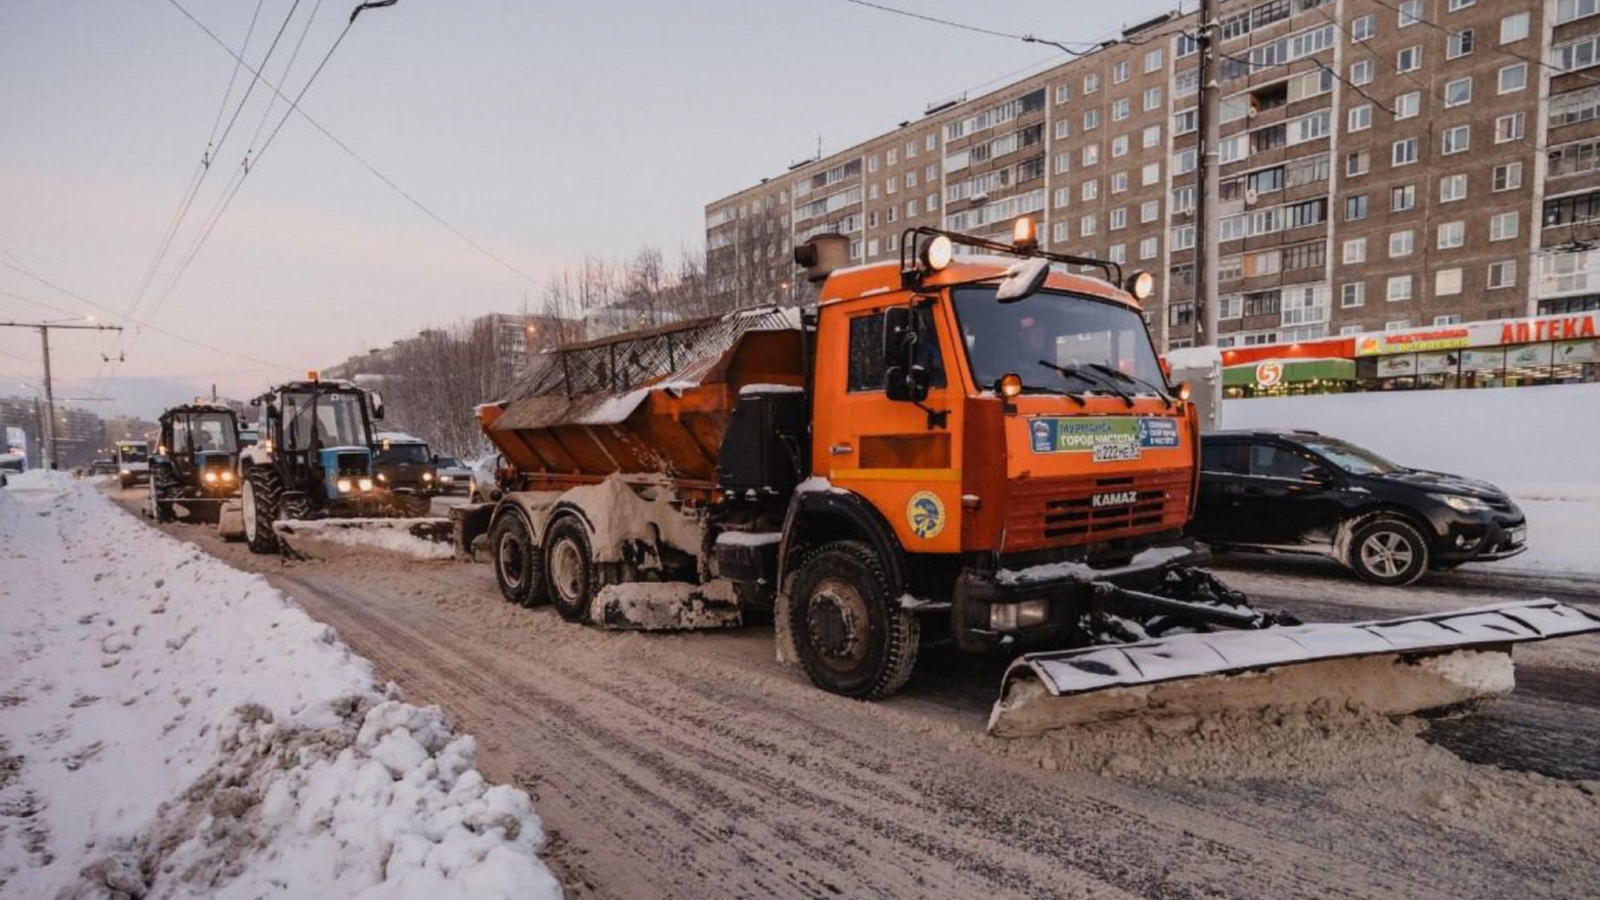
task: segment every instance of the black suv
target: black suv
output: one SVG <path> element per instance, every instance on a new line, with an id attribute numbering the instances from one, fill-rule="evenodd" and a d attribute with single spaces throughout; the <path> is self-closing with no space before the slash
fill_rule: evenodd
<path id="1" fill-rule="evenodd" d="M 1485 482 L 1400 466 L 1356 445 L 1310 431 L 1220 431 L 1203 436 L 1201 488 L 1191 534 L 1216 548 L 1321 554 L 1341 561 L 1365 581 L 1386 585 L 1408 585 L 1429 570 L 1449 569 L 1466 562 L 1504 559 L 1525 551 L 1526 521 L 1522 512 L 1503 491 Z"/>

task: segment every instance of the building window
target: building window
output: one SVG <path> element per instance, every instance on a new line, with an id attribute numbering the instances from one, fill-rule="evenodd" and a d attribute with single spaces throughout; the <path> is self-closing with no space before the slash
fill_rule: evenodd
<path id="1" fill-rule="evenodd" d="M 1139 246 L 1139 257 L 1141 261 L 1153 259 L 1159 254 L 1159 239 L 1156 237 L 1148 237 L 1141 240 Z"/>
<path id="2" fill-rule="evenodd" d="M 1360 194 L 1346 197 L 1345 220 L 1354 221 L 1366 218 L 1368 213 L 1368 194 Z"/>
<path id="3" fill-rule="evenodd" d="M 1472 79 L 1470 76 L 1449 81 L 1445 86 L 1445 108 L 1450 108 L 1470 103 L 1472 98 Z"/>
<path id="4" fill-rule="evenodd" d="M 1146 127 L 1142 133 L 1142 148 L 1149 149 L 1158 146 L 1161 142 L 1161 125 L 1152 125 Z"/>
<path id="5" fill-rule="evenodd" d="M 1082 90 L 1083 94 L 1091 94 L 1097 92 L 1100 88 L 1100 75 L 1097 73 L 1089 73 L 1084 76 Z"/>
<path id="6" fill-rule="evenodd" d="M 1435 284 L 1434 295 L 1438 297 L 1460 295 L 1462 288 L 1462 278 L 1463 270 L 1460 268 L 1440 269 L 1435 274 Z M 1436 319 L 1434 324 L 1454 324 L 1447 322 L 1441 323 Z"/>
<path id="7" fill-rule="evenodd" d="M 1465 173 L 1444 176 L 1440 181 L 1440 202 L 1445 203 L 1466 199 L 1468 192 L 1468 178 Z"/>
<path id="8" fill-rule="evenodd" d="M 1110 211 L 1108 218 L 1108 230 L 1114 231 L 1124 229 L 1127 224 L 1127 209 L 1124 207 L 1120 207 Z"/>
<path id="9" fill-rule="evenodd" d="M 1412 326 L 1410 320 L 1396 320 L 1394 321 L 1386 322 L 1384 328 L 1385 332 L 1395 332 L 1409 330 Z M 1409 283 L 1407 288 L 1409 292 Z"/>
<path id="10" fill-rule="evenodd" d="M 1420 113 L 1421 91 L 1413 91 L 1408 93 L 1396 96 L 1394 107 L 1394 119 L 1398 121 L 1414 117 Z"/>
<path id="11" fill-rule="evenodd" d="M 1547 156 L 1549 164 L 1548 177 L 1553 178 L 1583 174 L 1600 169 L 1600 140 L 1587 140 L 1558 147 L 1550 151 Z"/>
<path id="12" fill-rule="evenodd" d="M 1071 153 L 1064 152 L 1055 154 L 1053 170 L 1055 174 L 1063 174 L 1070 171 L 1071 161 Z"/>
<path id="13" fill-rule="evenodd" d="M 1513 287 L 1516 285 L 1516 260 L 1507 260 L 1489 264 L 1487 285 L 1488 289 L 1497 289 Z"/>
<path id="14" fill-rule="evenodd" d="M 1500 44 L 1507 44 L 1527 38 L 1529 34 L 1530 22 L 1530 13 L 1524 12 L 1502 17 L 1500 24 Z"/>
<path id="15" fill-rule="evenodd" d="M 1111 116 L 1112 121 L 1122 121 L 1127 119 L 1130 114 L 1130 102 L 1128 98 L 1122 98 L 1113 101 Z"/>
<path id="16" fill-rule="evenodd" d="M 1490 241 L 1496 241 L 1512 239 L 1517 238 L 1519 231 L 1519 214 L 1514 211 L 1494 215 L 1490 222 Z"/>
<path id="17" fill-rule="evenodd" d="M 1570 72 L 1588 68 L 1600 63 L 1600 33 L 1583 37 L 1571 42 L 1556 46 L 1552 51 L 1552 62 L 1559 71 Z"/>
<path id="18" fill-rule="evenodd" d="M 925 202 L 925 208 L 930 214 L 939 208 L 939 198 L 938 194 L 935 193 L 926 195 Z"/>
<path id="19" fill-rule="evenodd" d="M 1080 235 L 1086 237 L 1091 236 L 1097 233 L 1097 219 L 1095 215 L 1091 213 L 1083 216 L 1080 220 Z"/>
<path id="20" fill-rule="evenodd" d="M 1349 110 L 1347 129 L 1350 133 L 1369 129 L 1372 124 L 1372 104 L 1364 104 Z"/>
<path id="21" fill-rule="evenodd" d="M 1388 254 L 1390 258 L 1400 258 L 1410 256 L 1414 250 L 1414 231 L 1408 229 L 1389 234 L 1389 249 Z"/>
<path id="22" fill-rule="evenodd" d="M 1503 143 L 1522 139 L 1525 132 L 1525 114 L 1520 112 L 1497 117 L 1496 122 L 1495 143 Z"/>
<path id="23" fill-rule="evenodd" d="M 1070 223 L 1066 222 L 1055 222 L 1052 227 L 1052 242 L 1058 244 L 1064 244 L 1070 241 Z"/>
<path id="24" fill-rule="evenodd" d="M 1475 5 L 1476 0 L 1448 0 L 1447 8 L 1449 12 L 1454 12 Z"/>
<path id="25" fill-rule="evenodd" d="M 1099 195 L 1097 180 L 1089 180 L 1082 183 L 1080 190 L 1080 196 L 1083 201 L 1089 201 L 1097 199 Z"/>
<path id="26" fill-rule="evenodd" d="M 1403 28 L 1422 22 L 1422 0 L 1404 0 L 1398 7 L 1398 27 Z"/>
<path id="27" fill-rule="evenodd" d="M 1341 308 L 1355 308 L 1364 306 L 1365 300 L 1365 282 L 1353 282 L 1341 285 Z"/>
<path id="28" fill-rule="evenodd" d="M 1070 99 L 1071 93 L 1070 86 L 1064 84 L 1058 85 L 1055 89 L 1055 102 L 1057 105 L 1067 103 Z"/>
<path id="29" fill-rule="evenodd" d="M 1353 63 L 1350 68 L 1350 80 L 1353 86 L 1363 86 L 1371 82 L 1374 76 L 1374 64 L 1372 59 L 1365 59 Z"/>
<path id="30" fill-rule="evenodd" d="M 1128 189 L 1129 184 L 1128 179 L 1128 175 L 1126 171 L 1119 171 L 1111 175 L 1109 179 L 1111 193 L 1116 194 L 1125 193 Z"/>
<path id="31" fill-rule="evenodd" d="M 1054 204 L 1055 208 L 1062 208 L 1070 206 L 1070 188 L 1066 187 L 1060 187 L 1055 190 L 1054 197 Z"/>
<path id="32" fill-rule="evenodd" d="M 1522 181 L 1522 165 L 1520 161 L 1496 165 L 1493 170 L 1493 191 L 1502 191 L 1520 188 Z"/>
<path id="33" fill-rule="evenodd" d="M 1113 84 L 1122 84 L 1129 80 L 1131 73 L 1131 66 L 1129 62 L 1125 60 L 1116 64 L 1113 68 Z"/>
<path id="34" fill-rule="evenodd" d="M 1390 303 L 1412 299 L 1412 278 L 1410 274 L 1388 277 L 1386 289 L 1386 298 Z"/>
<path id="35" fill-rule="evenodd" d="M 1600 0 L 1558 0 L 1555 20 L 1556 24 L 1562 24 L 1595 15 L 1600 9 Z"/>
<path id="36" fill-rule="evenodd" d="M 1346 177 L 1352 177 L 1366 174 L 1369 170 L 1369 151 L 1362 150 L 1348 153 L 1346 157 Z"/>
<path id="37" fill-rule="evenodd" d="M 885 164 L 888 166 L 896 165 L 898 161 L 898 151 L 895 149 L 888 149 L 885 154 Z"/>
<path id="38" fill-rule="evenodd" d="M 1152 186 L 1160 181 L 1160 162 L 1147 164 L 1141 168 L 1141 186 Z"/>
<path id="39" fill-rule="evenodd" d="M 1160 200 L 1150 200 L 1142 203 L 1140 209 L 1140 219 L 1141 223 L 1148 223 L 1156 221 L 1159 217 L 1160 213 Z"/>
<path id="40" fill-rule="evenodd" d="M 1343 254 L 1342 259 L 1345 264 L 1363 263 L 1366 259 L 1367 240 L 1365 237 L 1346 239 L 1343 244 Z"/>
<path id="41" fill-rule="evenodd" d="M 1097 164 L 1099 160 L 1099 144 L 1090 144 L 1084 146 L 1081 151 L 1081 165 L 1086 166 Z"/>
<path id="42" fill-rule="evenodd" d="M 1126 155 L 1129 151 L 1129 137 L 1126 135 L 1120 135 L 1112 140 L 1111 145 L 1111 154 L 1113 158 L 1119 158 Z"/>
<path id="43" fill-rule="evenodd" d="M 1416 187 L 1413 183 L 1393 188 L 1391 194 L 1391 212 L 1401 212 L 1410 210 L 1416 207 Z"/>
<path id="44" fill-rule="evenodd" d="M 1456 249 L 1465 245 L 1465 223 L 1461 221 L 1441 223 L 1438 228 L 1437 243 L 1438 249 Z"/>
<path id="45" fill-rule="evenodd" d="M 1100 121 L 1100 113 L 1098 109 L 1092 109 L 1084 111 L 1083 118 L 1083 129 L 1086 131 L 1092 130 L 1099 127 Z"/>
<path id="46" fill-rule="evenodd" d="M 915 170 L 909 170 L 905 176 L 905 185 L 908 189 L 917 186 L 917 174 Z"/>
<path id="47" fill-rule="evenodd" d="M 906 202 L 906 215 L 908 218 L 917 216 L 919 213 L 919 201 L 915 199 L 912 199 Z"/>
<path id="48" fill-rule="evenodd" d="M 1460 125 L 1445 129 L 1442 133 L 1442 144 L 1441 151 L 1443 155 L 1449 155 L 1464 152 L 1470 149 L 1470 125 Z"/>
<path id="49" fill-rule="evenodd" d="M 1562 126 L 1589 121 L 1600 116 L 1600 85 L 1559 94 L 1549 98 L 1550 127 Z"/>
<path id="50" fill-rule="evenodd" d="M 1449 35 L 1447 46 L 1447 59 L 1455 59 L 1470 54 L 1473 50 L 1475 34 L 1473 29 L 1467 28 Z"/>
<path id="51" fill-rule="evenodd" d="M 1150 73 L 1162 69 L 1164 53 L 1162 48 L 1158 47 L 1147 52 L 1144 58 L 1144 73 Z"/>
<path id="52" fill-rule="evenodd" d="M 1517 63 L 1500 68 L 1498 75 L 1498 94 L 1504 94 L 1522 90 L 1526 87 L 1527 75 L 1527 63 Z"/>
<path id="53" fill-rule="evenodd" d="M 1063 118 L 1056 121 L 1054 128 L 1054 138 L 1057 140 L 1063 140 L 1069 138 L 1071 134 L 1071 119 Z"/>
<path id="54" fill-rule="evenodd" d="M 1394 142 L 1392 146 L 1392 156 L 1391 165 L 1395 167 L 1416 163 L 1418 158 L 1418 139 L 1414 137 Z"/>
<path id="55" fill-rule="evenodd" d="M 1421 68 L 1422 62 L 1422 51 L 1419 44 L 1402 49 L 1397 53 L 1396 62 L 1396 71 L 1400 73 L 1415 71 Z"/>
<path id="56" fill-rule="evenodd" d="M 1195 310 L 1193 301 L 1184 301 L 1171 304 L 1169 308 L 1169 326 L 1180 327 L 1195 324 Z"/>
<path id="57" fill-rule="evenodd" d="M 1443 315 L 1435 316 L 1433 322 L 1433 326 L 1441 326 L 1456 325 L 1461 322 L 1461 316 L 1458 314 L 1447 314 Z M 1453 293 L 1459 293 L 1459 288 Z"/>
<path id="58" fill-rule="evenodd" d="M 1359 42 L 1367 40 L 1376 35 L 1377 25 L 1375 14 L 1367 14 L 1352 20 L 1350 28 L 1350 34 L 1352 42 Z"/>

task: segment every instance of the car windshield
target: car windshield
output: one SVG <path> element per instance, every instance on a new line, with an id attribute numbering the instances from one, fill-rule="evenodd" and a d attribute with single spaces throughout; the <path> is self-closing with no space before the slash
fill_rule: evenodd
<path id="1" fill-rule="evenodd" d="M 223 413 L 196 413 L 176 417 L 172 423 L 173 453 L 222 451 L 233 453 L 237 446 L 237 434 L 233 417 Z"/>
<path id="2" fill-rule="evenodd" d="M 995 286 L 968 286 L 954 289 L 954 304 L 975 382 L 981 388 L 989 388 L 1004 375 L 1016 373 L 1026 389 L 1080 391 L 1094 383 L 1066 376 L 1059 369 L 1082 370 L 1084 377 L 1110 382 L 1128 393 L 1155 393 L 1166 384 L 1142 317 L 1135 308 L 1078 294 L 1043 290 L 1014 303 L 998 303 Z M 1096 370 L 1096 366 L 1106 367 L 1144 383 L 1134 384 Z"/>
<path id="3" fill-rule="evenodd" d="M 1405 467 L 1396 464 L 1366 449 L 1338 439 L 1325 437 L 1306 438 L 1300 437 L 1297 441 L 1308 449 L 1321 455 L 1346 472 L 1359 475 L 1398 473 L 1406 471 Z"/>
<path id="4" fill-rule="evenodd" d="M 395 463 L 424 464 L 430 462 L 430 456 L 426 445 L 417 443 L 390 443 L 379 451 L 378 461 L 384 463 Z"/>
<path id="5" fill-rule="evenodd" d="M 321 447 L 348 446 L 367 446 L 369 442 L 361 395 L 352 392 L 321 392 L 316 398 L 316 438 Z M 308 392 L 288 392 L 283 395 L 284 440 L 286 448 L 298 450 L 312 449 L 312 394 Z"/>
<path id="6" fill-rule="evenodd" d="M 128 446 L 119 446 L 118 451 L 120 460 L 124 463 L 140 463 L 148 461 L 148 448 L 144 446 Z"/>
<path id="7" fill-rule="evenodd" d="M 440 457 L 437 464 L 442 468 L 447 468 L 460 469 L 465 468 L 464 464 L 458 459 L 451 457 Z"/>

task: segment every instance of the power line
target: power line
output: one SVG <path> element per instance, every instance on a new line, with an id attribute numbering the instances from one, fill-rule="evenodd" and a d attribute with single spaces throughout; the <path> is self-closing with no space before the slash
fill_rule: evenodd
<path id="1" fill-rule="evenodd" d="M 958 22 L 864 0 L 843 0 L 847 3 L 913 19 L 979 34 L 1030 43 L 1044 44 L 1055 47 L 1072 56 L 1081 56 L 1095 49 L 1100 45 L 1081 42 L 1060 42 L 1039 38 L 1030 34 L 1016 34 Z M 1088 48 L 1083 50 L 1072 49 L 1069 44 Z"/>
<path id="2" fill-rule="evenodd" d="M 293 106 L 292 111 L 375 177 L 428 217 L 478 252 L 502 267 L 537 287 L 541 284 L 530 275 L 497 255 L 432 210 L 369 162 L 305 111 Z M 217 45 L 247 68 L 252 69 L 248 63 L 209 28 L 192 14 L 177 0 L 168 1 Z M 262 81 L 282 99 L 288 100 L 278 85 L 263 77 Z"/>

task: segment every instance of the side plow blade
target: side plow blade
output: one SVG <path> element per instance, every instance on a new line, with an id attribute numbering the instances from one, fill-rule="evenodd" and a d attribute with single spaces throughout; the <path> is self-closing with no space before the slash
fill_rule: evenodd
<path id="1" fill-rule="evenodd" d="M 1549 599 L 1354 624 L 1314 624 L 1258 630 L 1187 634 L 1158 640 L 1025 655 L 1010 665 L 990 718 L 989 733 L 1003 737 L 1033 736 L 1058 728 L 1137 716 L 1176 716 L 1239 708 L 1306 705 L 1322 699 L 1382 714 L 1396 715 L 1468 705 L 1503 696 L 1513 690 L 1512 644 L 1600 631 L 1600 617 Z"/>

